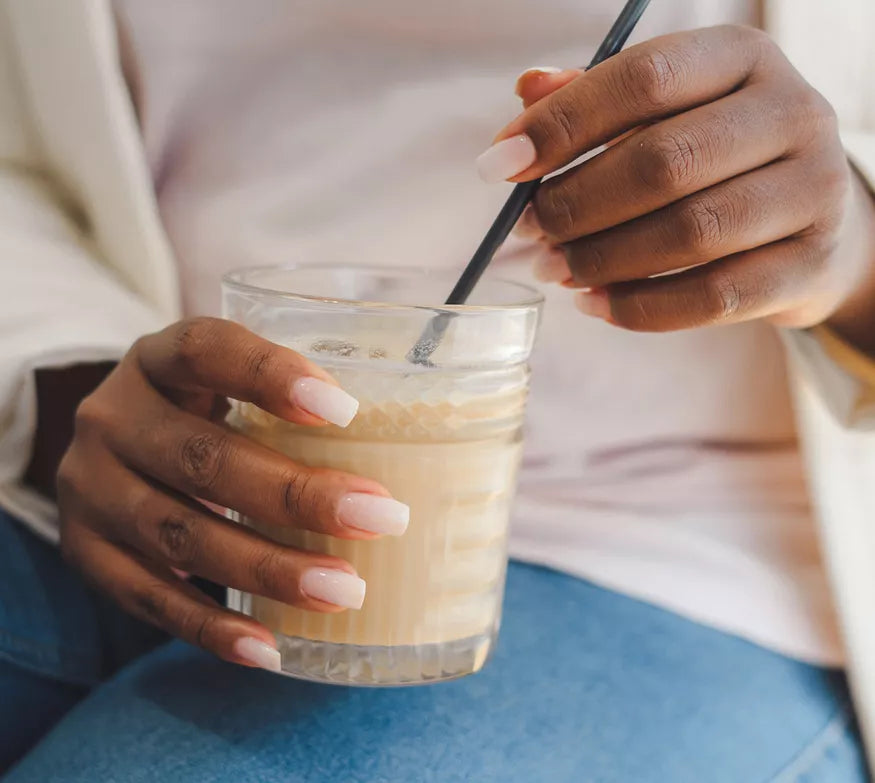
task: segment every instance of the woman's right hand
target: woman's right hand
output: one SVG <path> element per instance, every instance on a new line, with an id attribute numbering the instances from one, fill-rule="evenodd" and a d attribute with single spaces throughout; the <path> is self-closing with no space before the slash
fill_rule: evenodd
<path id="1" fill-rule="evenodd" d="M 278 417 L 300 425 L 349 424 L 358 406 L 325 372 L 295 352 L 269 342 L 230 321 L 203 318 L 181 322 L 139 340 L 109 376 L 77 409 L 74 438 L 57 471 L 62 552 L 95 586 L 111 595 L 125 610 L 229 661 L 278 670 L 280 659 L 272 633 L 257 621 L 219 606 L 179 575 L 182 570 L 221 584 L 313 611 L 334 612 L 361 607 L 366 586 L 350 564 L 336 557 L 298 550 L 272 541 L 211 511 L 198 498 L 272 525 L 289 525 L 348 539 L 372 538 L 381 533 L 401 534 L 407 525 L 408 510 L 376 482 L 337 471 L 304 467 L 222 425 L 227 397 L 253 403 Z"/>

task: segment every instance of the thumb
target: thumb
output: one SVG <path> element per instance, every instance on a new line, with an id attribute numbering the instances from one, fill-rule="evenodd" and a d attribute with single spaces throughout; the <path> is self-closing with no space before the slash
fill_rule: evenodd
<path id="1" fill-rule="evenodd" d="M 549 67 L 533 67 L 523 72 L 517 80 L 515 92 L 522 100 L 525 108 L 527 108 L 541 99 L 572 81 L 583 72 L 578 69 L 561 69 Z"/>

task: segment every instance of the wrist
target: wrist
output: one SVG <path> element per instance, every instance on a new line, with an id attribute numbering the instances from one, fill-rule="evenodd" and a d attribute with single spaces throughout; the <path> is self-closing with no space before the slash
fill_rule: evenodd
<path id="1" fill-rule="evenodd" d="M 853 285 L 847 297 L 825 323 L 840 336 L 858 349 L 875 356 L 875 196 L 868 185 L 856 171 L 852 169 L 852 205 L 848 218 L 846 232 L 847 238 L 839 250 L 848 260 L 857 259 Z"/>

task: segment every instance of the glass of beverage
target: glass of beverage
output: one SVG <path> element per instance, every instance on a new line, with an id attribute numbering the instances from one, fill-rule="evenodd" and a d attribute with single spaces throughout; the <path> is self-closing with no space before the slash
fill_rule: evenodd
<path id="1" fill-rule="evenodd" d="M 227 422 L 246 435 L 306 465 L 339 469 L 377 480 L 411 509 L 410 524 L 402 537 L 349 541 L 236 516 L 237 520 L 286 545 L 337 555 L 351 562 L 368 586 L 362 610 L 328 614 L 302 610 L 256 595 L 230 590 L 229 606 L 261 621 L 275 633 L 285 673 L 310 680 L 359 685 L 403 685 L 448 679 L 479 671 L 496 643 L 503 594 L 509 514 L 522 446 L 522 425 L 529 375 L 527 364 L 540 312 L 541 296 L 528 286 L 486 277 L 464 307 L 439 304 L 455 282 L 451 275 L 408 269 L 317 266 L 249 269 L 227 275 L 223 282 L 223 314 L 270 340 L 289 347 L 324 367 L 361 405 L 350 426 L 300 427 L 278 419 L 249 404 L 234 403 Z M 439 337 L 416 362 L 410 352 L 424 333 Z"/>

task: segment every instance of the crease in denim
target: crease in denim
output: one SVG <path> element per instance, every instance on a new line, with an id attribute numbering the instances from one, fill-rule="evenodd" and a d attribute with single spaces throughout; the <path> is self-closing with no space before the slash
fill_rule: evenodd
<path id="1" fill-rule="evenodd" d="M 801 777 L 811 771 L 814 766 L 821 761 L 829 749 L 839 743 L 849 730 L 851 721 L 849 701 L 845 700 L 837 707 L 836 711 L 827 723 L 818 732 L 778 774 L 764 783 L 799 783 Z"/>
<path id="2" fill-rule="evenodd" d="M 95 670 L 93 657 L 68 651 L 61 652 L 56 645 L 23 638 L 11 633 L 5 629 L 0 629 L 0 659 L 37 675 L 71 684 L 92 686 L 100 680 Z"/>

